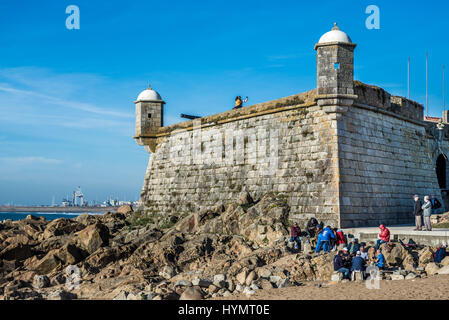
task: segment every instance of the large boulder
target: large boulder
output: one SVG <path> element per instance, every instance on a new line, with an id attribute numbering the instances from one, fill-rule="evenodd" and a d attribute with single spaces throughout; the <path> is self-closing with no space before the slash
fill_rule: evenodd
<path id="1" fill-rule="evenodd" d="M 388 265 L 393 267 L 394 266 L 401 266 L 403 262 L 408 256 L 409 254 L 407 250 L 399 243 L 391 243 L 391 242 L 387 244 L 384 244 L 380 247 L 384 250 L 382 252 Z"/>
<path id="2" fill-rule="evenodd" d="M 74 265 L 81 261 L 87 256 L 86 252 L 75 245 L 70 243 L 65 245 L 61 248 L 54 251 L 56 256 L 59 258 L 64 265 Z"/>
<path id="3" fill-rule="evenodd" d="M 95 223 L 97 224 L 91 225 L 80 231 L 77 235 L 76 243 L 81 247 L 79 248 L 86 250 L 89 254 L 93 253 L 101 247 L 108 245 L 109 241 L 109 229 L 101 223 Z"/>
<path id="4" fill-rule="evenodd" d="M 121 229 L 126 225 L 126 217 L 124 214 L 120 213 L 116 213 L 106 212 L 100 219 L 103 224 L 113 233 L 120 230 Z"/>
<path id="5" fill-rule="evenodd" d="M 438 273 L 439 269 L 440 269 L 436 263 L 432 262 L 430 263 L 428 263 L 425 268 L 426 274 L 429 276 L 431 276 Z"/>
<path id="6" fill-rule="evenodd" d="M 30 245 L 26 245 L 19 243 L 15 243 L 11 244 L 5 248 L 0 252 L 0 259 L 9 260 L 16 260 L 21 261 L 29 258 L 34 255 L 33 254 L 32 250 Z"/>
<path id="7" fill-rule="evenodd" d="M 117 209 L 117 213 L 124 214 L 125 216 L 131 214 L 133 211 L 133 209 L 131 205 L 127 204 L 122 206 Z"/>
<path id="8" fill-rule="evenodd" d="M 56 253 L 58 252 L 58 249 L 54 249 L 46 254 L 43 258 L 28 265 L 28 269 L 31 270 L 35 271 L 37 273 L 42 275 L 50 273 L 53 270 L 61 266 L 61 260 L 57 257 Z"/>
<path id="9" fill-rule="evenodd" d="M 93 215 L 86 213 L 83 214 L 75 218 L 74 220 L 84 225 L 85 226 L 89 226 L 89 225 L 97 223 L 99 220 L 99 219 L 98 215 Z"/>
<path id="10" fill-rule="evenodd" d="M 447 256 L 441 261 L 441 265 L 444 266 L 449 266 L 449 256 Z"/>
<path id="11" fill-rule="evenodd" d="M 22 223 L 21 228 L 29 237 L 35 240 L 38 240 L 40 233 L 42 233 L 44 229 L 44 225 L 42 223 L 33 221 L 27 221 Z"/>
<path id="12" fill-rule="evenodd" d="M 223 206 L 219 206 L 203 209 L 198 212 L 191 214 L 176 224 L 175 229 L 180 232 L 187 233 L 213 234 L 232 235 L 241 235 L 246 239 L 254 243 L 260 247 L 267 246 L 271 246 L 277 241 L 282 240 L 289 235 L 287 223 L 288 219 L 289 207 L 285 197 L 279 194 L 271 193 L 267 193 L 257 204 L 253 204 L 252 201 L 247 194 L 243 194 L 246 199 L 243 204 L 229 204 L 223 213 Z"/>
<path id="13" fill-rule="evenodd" d="M 194 287 L 188 287 L 181 295 L 179 300 L 202 300 L 204 295 L 201 289 Z"/>
<path id="14" fill-rule="evenodd" d="M 432 261 L 433 261 L 433 256 L 435 252 L 433 248 L 431 247 L 426 247 L 422 249 L 421 249 L 418 254 L 419 259 L 418 261 L 420 266 L 424 267 L 426 264 Z"/>
<path id="15" fill-rule="evenodd" d="M 444 266 L 438 270 L 438 274 L 442 274 L 446 275 L 449 274 L 449 265 L 445 265 L 447 266 Z"/>
<path id="16" fill-rule="evenodd" d="M 77 295 L 73 293 L 60 289 L 50 293 L 47 297 L 47 300 L 70 300 L 77 299 Z"/>
<path id="17" fill-rule="evenodd" d="M 75 221 L 70 219 L 60 218 L 52 221 L 47 225 L 43 233 L 42 237 L 43 239 L 47 239 L 55 236 L 59 236 L 73 233 L 83 229 L 84 225 Z"/>
<path id="18" fill-rule="evenodd" d="M 314 267 L 315 275 L 316 273 L 317 280 L 330 280 L 334 271 L 333 264 L 333 260 L 335 256 L 336 252 L 332 252 L 328 254 L 321 255 L 312 259 L 311 263 Z"/>

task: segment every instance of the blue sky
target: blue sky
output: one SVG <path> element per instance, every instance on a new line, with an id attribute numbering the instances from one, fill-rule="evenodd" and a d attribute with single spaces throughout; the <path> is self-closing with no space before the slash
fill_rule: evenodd
<path id="1" fill-rule="evenodd" d="M 316 59 L 313 47 L 322 34 L 330 30 L 335 21 L 358 45 L 355 52 L 355 79 L 380 86 L 394 94 L 406 96 L 407 57 L 411 57 L 411 98 L 425 104 L 425 51 L 430 54 L 430 115 L 440 116 L 442 109 L 442 64 L 448 64 L 449 1 L 391 1 L 375 0 L 274 1 L 115 1 L 70 0 L 0 1 L 0 203 L 31 204 L 50 204 L 54 195 L 58 202 L 80 184 L 88 200 L 103 200 L 110 195 L 134 201 L 139 196 L 149 155 L 131 139 L 134 132 L 134 99 L 149 83 L 160 93 L 166 102 L 165 124 L 180 122 L 179 113 L 206 115 L 231 109 L 235 95 L 250 96 L 249 105 L 313 89 L 316 81 Z M 380 8 L 380 30 L 369 30 L 365 27 L 366 7 L 374 4 Z M 65 27 L 66 9 L 70 4 L 80 7 L 80 30 L 69 30 Z"/>

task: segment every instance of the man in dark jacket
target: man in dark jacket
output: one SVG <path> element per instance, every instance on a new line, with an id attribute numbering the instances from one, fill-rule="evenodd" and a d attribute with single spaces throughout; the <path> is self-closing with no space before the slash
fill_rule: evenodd
<path id="1" fill-rule="evenodd" d="M 306 230 L 308 237 L 312 238 L 315 237 L 316 227 L 318 224 L 318 223 L 317 219 L 312 217 L 307 223 L 306 228 Z"/>
<path id="2" fill-rule="evenodd" d="M 341 250 L 340 250 L 336 256 L 335 254 L 334 261 L 334 271 L 343 273 L 344 274 L 344 278 L 348 278 L 349 274 L 349 269 L 345 267 L 344 262 L 342 257 L 343 253 Z"/>
<path id="3" fill-rule="evenodd" d="M 364 271 L 365 269 L 365 261 L 361 256 L 361 252 L 359 251 L 357 251 L 356 255 L 352 260 L 352 264 L 351 271 Z"/>
<path id="4" fill-rule="evenodd" d="M 296 243 L 295 248 L 298 250 L 300 250 L 301 246 L 301 230 L 297 224 L 298 223 L 294 222 L 291 228 L 291 237 L 290 241 Z"/>
<path id="5" fill-rule="evenodd" d="M 414 210 L 415 222 L 416 228 L 413 230 L 417 231 L 421 231 L 422 229 L 422 214 L 423 216 L 422 204 L 421 200 L 420 200 L 418 195 L 414 195 Z"/>

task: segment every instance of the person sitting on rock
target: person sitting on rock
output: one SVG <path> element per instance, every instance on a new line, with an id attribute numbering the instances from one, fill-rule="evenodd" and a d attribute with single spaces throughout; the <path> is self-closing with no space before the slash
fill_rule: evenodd
<path id="1" fill-rule="evenodd" d="M 322 220 L 317 226 L 317 229 L 319 229 L 323 230 L 324 228 L 324 224 Z"/>
<path id="2" fill-rule="evenodd" d="M 364 247 L 362 245 L 360 248 L 361 255 L 361 259 L 362 258 L 366 261 L 370 260 L 369 259 L 368 252 L 366 252 Z"/>
<path id="3" fill-rule="evenodd" d="M 330 229 L 332 230 L 334 236 L 335 237 L 331 238 L 331 246 L 332 250 L 330 251 L 336 251 L 337 249 L 337 234 L 338 228 L 334 228 Z"/>
<path id="4" fill-rule="evenodd" d="M 295 248 L 296 250 L 300 250 L 301 248 L 301 239 L 300 234 L 301 236 L 301 230 L 299 226 L 298 226 L 296 222 L 294 222 L 291 228 L 291 235 L 290 242 L 295 242 Z"/>
<path id="5" fill-rule="evenodd" d="M 360 245 L 357 240 L 358 239 L 353 238 L 351 242 L 348 247 L 348 248 L 350 255 L 354 257 L 356 254 L 360 249 Z"/>
<path id="6" fill-rule="evenodd" d="M 336 244 L 337 246 L 342 245 L 347 245 L 347 240 L 345 235 L 342 229 L 337 229 L 336 236 Z"/>
<path id="7" fill-rule="evenodd" d="M 317 231 L 317 238 L 316 242 L 315 253 L 319 254 L 321 250 L 323 243 L 322 244 L 323 235 L 323 231 L 319 229 Z"/>
<path id="8" fill-rule="evenodd" d="M 323 230 L 322 234 L 321 243 L 322 241 L 323 251 L 326 252 L 330 252 L 331 248 L 331 239 L 335 239 L 335 236 L 330 226 L 328 226 Z"/>
<path id="9" fill-rule="evenodd" d="M 348 248 L 344 247 L 342 251 L 342 257 L 345 267 L 349 269 L 351 268 L 351 263 L 352 259 L 349 253 Z"/>
<path id="10" fill-rule="evenodd" d="M 375 260 L 376 265 L 379 269 L 383 270 L 385 267 L 385 258 L 382 252 L 382 249 L 378 248 L 380 249 L 377 249 L 377 258 Z"/>
<path id="11" fill-rule="evenodd" d="M 315 237 L 316 229 L 316 225 L 317 227 L 318 223 L 317 219 L 312 217 L 313 218 L 310 218 L 306 225 L 306 230 L 307 236 L 311 238 Z"/>
<path id="12" fill-rule="evenodd" d="M 245 104 L 248 100 L 248 98 L 247 96 L 245 100 L 242 100 L 241 96 L 237 96 L 235 99 L 235 107 L 232 109 L 237 109 L 242 107 L 244 102 Z"/>
<path id="13" fill-rule="evenodd" d="M 386 243 L 390 241 L 390 233 L 389 229 L 384 226 L 382 223 L 379 227 L 379 228 L 381 231 L 379 235 L 380 240 L 379 238 L 376 242 L 375 248 L 377 249 L 379 248 L 381 244 Z"/>
<path id="14" fill-rule="evenodd" d="M 441 208 L 442 206 L 439 200 L 432 194 L 430 194 L 430 199 L 429 199 L 432 205 L 432 214 L 435 214 L 437 209 Z"/>
<path id="15" fill-rule="evenodd" d="M 345 265 L 343 257 L 343 251 L 340 250 L 335 256 L 334 259 L 334 271 L 343 273 L 344 275 L 344 279 L 348 278 L 349 276 L 349 270 Z"/>
<path id="16" fill-rule="evenodd" d="M 361 256 L 361 252 L 359 251 L 357 251 L 355 256 L 352 260 L 351 272 L 352 271 L 357 271 L 364 272 L 365 270 L 365 261 Z"/>
<path id="17" fill-rule="evenodd" d="M 441 263 L 441 261 L 445 258 L 446 254 L 446 245 L 441 245 L 437 250 L 434 256 L 434 262 L 437 263 Z"/>

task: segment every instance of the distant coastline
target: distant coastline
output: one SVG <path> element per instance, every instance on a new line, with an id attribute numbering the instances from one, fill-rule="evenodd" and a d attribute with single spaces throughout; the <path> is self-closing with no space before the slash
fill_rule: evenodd
<path id="1" fill-rule="evenodd" d="M 117 211 L 118 207 L 102 207 L 98 206 L 94 207 L 55 207 L 47 206 L 49 207 L 43 206 L 0 206 L 0 212 L 15 212 L 19 213 L 46 212 L 51 213 L 55 212 L 60 213 L 76 213 L 99 212 L 106 212 L 108 211 L 113 212 Z"/>

